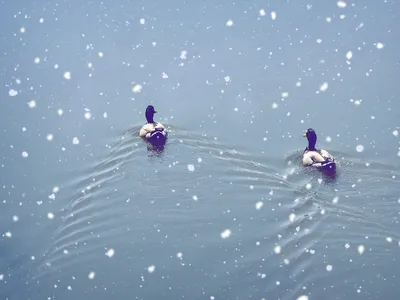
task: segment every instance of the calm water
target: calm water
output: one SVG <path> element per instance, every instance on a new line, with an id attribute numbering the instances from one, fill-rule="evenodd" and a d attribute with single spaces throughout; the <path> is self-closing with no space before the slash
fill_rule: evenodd
<path id="1" fill-rule="evenodd" d="M 1 135 L 0 188 L 0 299 L 275 299 L 279 300 L 354 299 L 399 299 L 400 260 L 399 223 L 400 204 L 399 79 L 399 1 L 330 2 L 316 1 L 218 1 L 158 1 L 40 2 L 4 1 L 0 2 L 0 115 Z M 301 166 L 301 155 L 306 143 L 301 133 L 312 126 L 318 134 L 318 146 L 331 152 L 338 161 L 337 175 L 334 179 Z M 144 108 L 151 103 L 159 111 L 156 117 L 171 131 L 164 151 L 153 151 L 137 135 L 144 120 Z"/>

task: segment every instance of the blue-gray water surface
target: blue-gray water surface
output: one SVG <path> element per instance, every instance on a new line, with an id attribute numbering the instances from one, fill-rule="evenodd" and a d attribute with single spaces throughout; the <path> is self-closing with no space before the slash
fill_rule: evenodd
<path id="1" fill-rule="evenodd" d="M 0 295 L 0 299 L 201 299 L 214 300 L 231 299 L 296 300 L 399 299 L 400 136 L 399 70 L 400 1 L 316 1 L 156 1 L 4 1 L 0 3 Z M 337 175 L 333 177 L 303 167 L 300 160 L 307 141 L 301 134 L 311 126 L 318 134 L 317 146 L 327 150 L 337 159 Z M 163 150 L 154 150 L 137 135 L 145 121 L 144 110 L 150 103 L 159 111 L 154 117 L 168 128 L 169 138 Z"/>

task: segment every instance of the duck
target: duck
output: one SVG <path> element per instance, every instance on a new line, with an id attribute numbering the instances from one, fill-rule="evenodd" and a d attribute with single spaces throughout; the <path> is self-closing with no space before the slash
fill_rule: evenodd
<path id="1" fill-rule="evenodd" d="M 336 162 L 334 157 L 326 150 L 322 149 L 318 149 L 315 147 L 317 139 L 317 135 L 314 129 L 310 128 L 304 133 L 303 132 L 303 137 L 307 137 L 308 141 L 308 146 L 304 149 L 302 160 L 303 166 L 310 166 L 318 168 L 329 169 L 336 169 Z"/>
<path id="2" fill-rule="evenodd" d="M 147 123 L 142 126 L 139 132 L 139 136 L 143 138 L 152 144 L 157 145 L 164 145 L 168 136 L 168 133 L 164 125 L 159 122 L 155 122 L 153 118 L 154 118 L 154 114 L 157 113 L 153 105 L 148 105 L 145 112 L 145 116 L 147 121 Z"/>

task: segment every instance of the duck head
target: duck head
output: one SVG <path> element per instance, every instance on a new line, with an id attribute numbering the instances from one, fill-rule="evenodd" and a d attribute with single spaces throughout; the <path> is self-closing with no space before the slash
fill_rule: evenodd
<path id="1" fill-rule="evenodd" d="M 153 118 L 155 113 L 157 113 L 152 105 L 148 105 L 150 106 L 147 106 L 145 114 L 147 122 L 150 123 L 154 123 L 154 122 Z"/>
<path id="2" fill-rule="evenodd" d="M 308 150 L 309 150 L 313 151 L 316 150 L 315 145 L 316 145 L 317 137 L 316 132 L 311 128 L 309 128 L 304 134 L 303 132 L 303 137 L 307 137 L 308 141 Z"/>

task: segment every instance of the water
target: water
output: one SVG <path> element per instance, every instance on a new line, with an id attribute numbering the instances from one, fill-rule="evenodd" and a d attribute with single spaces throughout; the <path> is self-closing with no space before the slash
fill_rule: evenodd
<path id="1" fill-rule="evenodd" d="M 0 74 L 1 78 L 0 245 L 0 295 L 2 299 L 281 299 L 398 299 L 399 219 L 399 106 L 396 96 L 399 92 L 398 29 L 397 2 L 335 3 L 275 1 L 270 3 L 158 1 L 148 2 L 24 2 L 0 3 L 1 37 Z M 301 133 L 312 126 L 318 134 L 317 145 L 331 152 L 338 161 L 337 177 L 331 178 L 300 166 L 301 154 L 307 143 Z M 144 120 L 144 109 L 151 102 L 159 113 L 154 116 L 170 130 L 169 139 L 163 151 L 155 151 L 136 136 Z"/>

